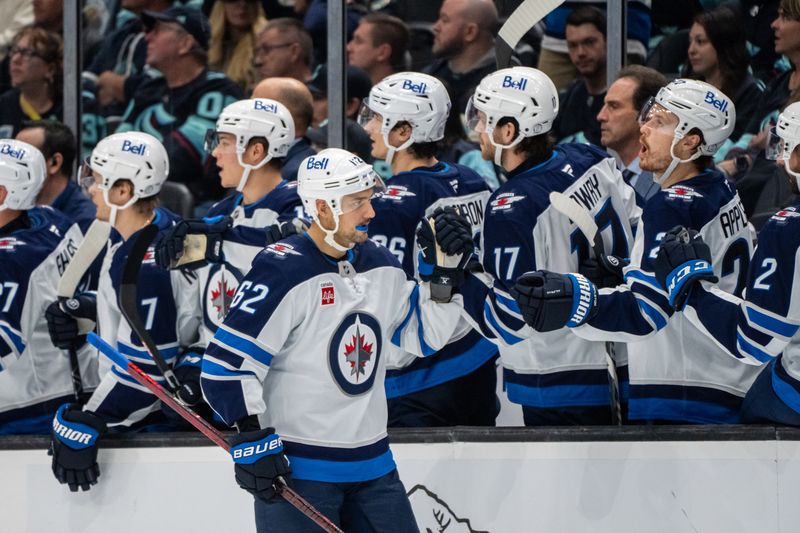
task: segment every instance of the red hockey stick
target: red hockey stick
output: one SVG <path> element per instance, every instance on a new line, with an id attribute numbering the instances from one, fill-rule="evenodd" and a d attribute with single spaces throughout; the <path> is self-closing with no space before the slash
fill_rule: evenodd
<path id="1" fill-rule="evenodd" d="M 110 359 L 117 366 L 127 370 L 130 375 L 193 426 L 212 441 L 226 451 L 230 452 L 230 446 L 222 433 L 172 395 L 161 385 L 154 380 L 133 362 L 128 360 L 109 344 L 93 332 L 87 335 L 87 341 Z M 331 533 L 342 533 L 344 532 L 324 515 L 288 486 L 283 478 L 279 477 L 275 480 L 274 491 L 310 519 L 325 531 Z"/>

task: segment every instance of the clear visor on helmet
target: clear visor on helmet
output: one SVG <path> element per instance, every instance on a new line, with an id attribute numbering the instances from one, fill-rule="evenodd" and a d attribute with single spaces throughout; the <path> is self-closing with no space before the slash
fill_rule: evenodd
<path id="1" fill-rule="evenodd" d="M 786 148 L 786 142 L 778 134 L 775 127 L 770 127 L 765 146 L 765 157 L 770 160 L 778 161 L 784 159 L 784 152 Z"/>
<path id="2" fill-rule="evenodd" d="M 486 114 L 478 109 L 474 102 L 474 94 L 468 101 L 466 108 L 465 114 L 467 127 L 471 130 L 477 133 L 483 133 L 486 129 Z"/>
<path id="3" fill-rule="evenodd" d="M 360 126 L 366 130 L 367 126 L 377 115 L 368 105 L 368 98 L 363 100 L 359 112 L 357 121 Z"/>
<path id="4" fill-rule="evenodd" d="M 638 119 L 640 126 L 646 125 L 652 129 L 667 128 L 674 129 L 679 120 L 675 114 L 657 102 L 652 96 L 641 109 Z"/>
<path id="5" fill-rule="evenodd" d="M 90 163 L 90 158 L 86 157 L 79 167 L 77 177 L 78 184 L 87 195 L 90 188 L 96 182 Z"/>
<path id="6" fill-rule="evenodd" d="M 346 214 L 362 208 L 371 201 L 383 195 L 386 189 L 384 182 L 374 171 L 369 171 L 369 175 L 364 177 L 372 184 L 370 188 L 354 193 L 346 195 L 341 198 L 341 213 Z"/>

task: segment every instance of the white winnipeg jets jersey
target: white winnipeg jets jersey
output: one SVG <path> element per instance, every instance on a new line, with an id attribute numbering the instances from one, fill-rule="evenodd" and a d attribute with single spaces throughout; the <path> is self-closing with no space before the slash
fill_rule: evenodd
<path id="1" fill-rule="evenodd" d="M 226 318 L 209 345 L 203 359 L 201 380 L 204 396 L 211 407 L 230 425 L 250 415 L 259 415 L 262 427 L 274 427 L 282 438 L 295 478 L 322 481 L 365 481 L 382 476 L 395 468 L 386 433 L 387 407 L 384 386 L 387 344 L 392 343 L 420 356 L 431 355 L 452 337 L 462 315 L 460 296 L 445 305 L 430 301 L 427 285 L 410 280 L 388 249 L 369 241 L 357 246 L 338 262 L 322 254 L 307 234 L 297 235 L 271 245 L 257 257 L 249 274 L 242 281 Z"/>
<path id="2" fill-rule="evenodd" d="M 0 238 L 0 434 L 21 433 L 46 433 L 50 431 L 52 416 L 58 406 L 67 401 L 74 401 L 69 358 L 66 352 L 55 347 L 49 337 L 45 313 L 47 306 L 57 300 L 56 292 L 59 280 L 82 240 L 81 231 L 60 213 L 48 207 L 39 207 L 26 211 L 30 226 L 18 229 Z M 78 353 L 83 389 L 89 391 L 98 384 L 96 351 L 85 345 Z"/>

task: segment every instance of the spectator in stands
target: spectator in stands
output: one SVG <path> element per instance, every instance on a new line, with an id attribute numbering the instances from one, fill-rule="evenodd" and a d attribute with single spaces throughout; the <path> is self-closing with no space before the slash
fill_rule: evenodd
<path id="1" fill-rule="evenodd" d="M 351 39 L 347 45 L 347 54 L 349 64 L 363 69 L 367 72 L 373 85 L 391 74 L 405 70 L 405 63 L 409 40 L 409 29 L 401 19 L 382 13 L 370 13 L 362 18 Z"/>
<path id="2" fill-rule="evenodd" d="M 566 20 L 566 40 L 570 59 L 580 75 L 567 89 L 559 93 L 561 113 L 557 116 L 552 129 L 553 134 L 558 142 L 588 142 L 597 146 L 600 142 L 600 125 L 596 118 L 603 104 L 606 88 L 606 18 L 603 12 L 591 6 L 585 6 L 572 11 Z"/>
<path id="3" fill-rule="evenodd" d="M 19 130 L 24 120 L 54 119 L 62 120 L 62 58 L 63 50 L 61 37 L 57 34 L 37 27 L 26 27 L 16 35 L 9 53 L 10 61 L 10 76 L 12 88 L 0 96 L 0 138 L 13 138 Z"/>
<path id="4" fill-rule="evenodd" d="M 615 159 L 625 181 L 634 188 L 637 196 L 637 202 L 641 205 L 661 189 L 653 179 L 652 173 L 641 169 L 639 163 L 639 153 L 641 149 L 639 115 L 642 108 L 668 81 L 662 74 L 653 69 L 638 65 L 631 65 L 621 70 L 617 78 L 610 86 L 605 96 L 603 106 L 597 116 L 601 131 L 600 142 Z"/>
<path id="5" fill-rule="evenodd" d="M 46 174 L 44 184 L 36 200 L 37 205 L 48 205 L 60 211 L 72 221 L 77 223 L 85 230 L 95 219 L 96 207 L 89 197 L 82 191 L 76 180 L 72 180 L 72 171 L 77 149 L 76 139 L 69 127 L 62 123 L 54 120 L 25 121 L 16 138 L 39 149 L 44 157 Z"/>
<path id="6" fill-rule="evenodd" d="M 439 17 L 433 27 L 434 37 L 433 52 L 437 59 L 423 71 L 445 81 L 453 88 L 453 108 L 460 113 L 464 113 L 467 101 L 482 78 L 496 69 L 494 37 L 498 29 L 498 19 L 497 10 L 492 0 L 444 0 L 439 13 Z"/>
<path id="7" fill-rule="evenodd" d="M 209 163 L 203 146 L 206 130 L 215 128 L 215 122 L 223 107 L 243 97 L 240 87 L 222 74 L 209 71 L 207 67 L 207 52 L 209 37 L 208 22 L 199 10 L 181 6 L 176 6 L 162 12 L 145 12 L 141 18 L 146 30 L 147 52 L 147 64 L 164 75 L 151 78 L 139 85 L 117 132 L 136 130 L 145 131 L 157 137 L 167 149 L 170 165 L 170 180 L 185 183 L 198 202 L 219 198 L 222 193 L 215 165 Z"/>
<path id="8" fill-rule="evenodd" d="M 271 77 L 289 77 L 305 82 L 311 75 L 312 54 L 313 50 L 311 37 L 300 21 L 290 18 L 271 19 L 259 35 L 258 42 L 254 52 L 254 64 L 257 70 L 257 79 L 261 80 Z"/>
<path id="9" fill-rule="evenodd" d="M 34 25 L 48 31 L 63 35 L 63 0 L 33 0 Z"/>
<path id="10" fill-rule="evenodd" d="M 252 98 L 268 98 L 277 101 L 282 104 L 289 110 L 295 125 L 295 140 L 284 159 L 281 169 L 282 178 L 288 181 L 296 181 L 298 168 L 303 159 L 316 153 L 306 136 L 313 117 L 313 100 L 310 92 L 306 85 L 297 79 L 285 77 L 272 77 L 261 81 L 253 91 Z"/>
<path id="11" fill-rule="evenodd" d="M 368 97 L 373 84 L 366 71 L 355 66 L 349 65 L 346 70 L 346 87 L 347 101 L 345 107 L 345 115 L 347 119 L 356 120 L 363 100 Z M 314 116 L 312 122 L 312 127 L 317 127 L 328 118 L 328 108 L 327 65 L 322 64 L 316 68 L 313 75 L 306 83 L 314 100 Z"/>
<path id="12" fill-rule="evenodd" d="M 223 72 L 246 92 L 251 91 L 255 83 L 255 74 L 253 64 L 253 56 L 258 36 L 267 23 L 260 0 L 216 0 L 210 14 L 209 21 L 211 29 L 211 37 L 209 49 L 209 65 L 211 69 Z"/>
<path id="13" fill-rule="evenodd" d="M 582 0 L 578 2 L 568 2 L 552 11 L 544 19 L 545 32 L 541 44 L 541 49 L 537 68 L 543 71 L 552 79 L 558 90 L 563 90 L 574 80 L 578 73 L 568 54 L 565 31 L 566 19 L 577 3 L 582 7 L 592 6 L 605 12 L 607 1 Z M 627 56 L 629 64 L 643 63 L 647 53 L 651 29 L 650 0 L 628 0 L 627 5 Z M 665 1 L 669 6 L 669 10 L 674 10 L 673 4 Z M 697 4 L 695 0 L 690 3 Z"/>
<path id="14" fill-rule="evenodd" d="M 756 110 L 757 105 L 763 91 L 763 85 L 749 74 L 749 55 L 747 49 L 743 24 L 733 10 L 725 6 L 699 14 L 695 19 L 690 31 L 690 42 L 688 50 L 688 65 L 683 77 L 703 80 L 719 89 L 731 98 L 736 110 L 736 121 L 735 128 L 728 141 L 729 146 L 720 148 L 717 153 L 724 157 L 730 147 L 738 141 Z"/>

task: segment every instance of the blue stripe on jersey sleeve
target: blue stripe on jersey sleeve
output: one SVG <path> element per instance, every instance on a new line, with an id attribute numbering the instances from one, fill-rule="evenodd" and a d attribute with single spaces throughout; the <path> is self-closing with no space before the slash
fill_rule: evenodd
<path id="1" fill-rule="evenodd" d="M 759 311 L 750 305 L 745 304 L 746 313 L 748 321 L 777 335 L 787 338 L 793 337 L 798 330 L 798 326 L 787 323 Z"/>
<path id="2" fill-rule="evenodd" d="M 433 354 L 437 351 L 426 344 L 424 337 L 424 330 L 419 305 L 419 285 L 416 285 L 413 290 L 410 296 L 410 306 L 407 314 L 392 336 L 392 343 L 399 347 L 402 347 L 401 337 L 403 331 L 407 326 L 413 315 L 416 315 L 417 319 L 418 337 L 421 350 L 425 357 Z"/>
<path id="3" fill-rule="evenodd" d="M 117 348 L 120 353 L 128 357 L 132 357 L 146 361 L 153 361 L 149 353 L 145 348 L 141 348 L 123 343 L 118 341 Z M 164 359 L 168 361 L 175 358 L 178 354 L 179 348 L 177 347 L 164 348 L 158 347 L 159 351 L 164 358 Z"/>
<path id="4" fill-rule="evenodd" d="M 488 301 L 484 303 L 484 318 L 493 329 L 500 334 L 500 335 L 506 343 L 512 345 L 521 342 L 523 339 L 514 335 L 503 327 L 500 323 L 500 321 L 495 318 L 492 307 Z"/>
<path id="5" fill-rule="evenodd" d="M 265 366 L 269 366 L 273 357 L 270 353 L 263 349 L 251 340 L 239 336 L 227 330 L 220 327 L 214 335 L 214 340 L 221 345 L 230 347 L 248 355 Z"/>
<path id="6" fill-rule="evenodd" d="M 667 321 L 659 310 L 654 307 L 648 302 L 641 298 L 636 297 L 636 302 L 643 313 L 651 319 L 657 330 L 661 330 L 667 325 Z"/>
<path id="7" fill-rule="evenodd" d="M 521 315 L 521 311 L 516 301 L 512 298 L 505 296 L 495 289 L 494 294 L 497 301 L 511 311 Z"/>
<path id="8" fill-rule="evenodd" d="M 769 362 L 773 357 L 768 353 L 762 350 L 752 343 L 741 334 L 737 332 L 737 343 L 740 350 L 742 352 L 752 356 L 759 361 L 763 363 Z"/>
<path id="9" fill-rule="evenodd" d="M 25 349 L 26 346 L 22 339 L 21 335 L 7 323 L 3 322 L 0 323 L 0 327 L 7 336 L 9 340 L 13 343 L 17 353 L 21 354 Z"/>
<path id="10" fill-rule="evenodd" d="M 231 370 L 204 357 L 202 364 L 202 373 L 208 376 L 229 377 L 239 377 L 243 375 L 256 376 L 253 372 L 249 371 L 235 370 Z"/>

